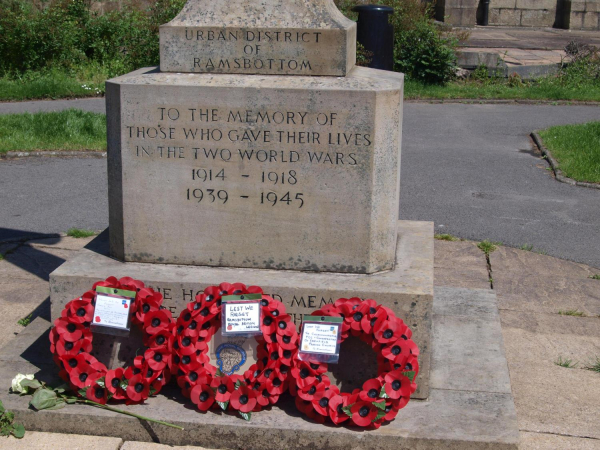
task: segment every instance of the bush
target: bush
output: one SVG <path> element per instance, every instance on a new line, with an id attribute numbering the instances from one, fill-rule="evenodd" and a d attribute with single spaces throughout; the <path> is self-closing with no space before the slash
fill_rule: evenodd
<path id="1" fill-rule="evenodd" d="M 380 0 L 376 3 L 394 8 L 394 14 L 389 18 L 395 29 L 394 55 L 395 61 L 395 70 L 404 72 L 408 78 L 428 83 L 445 83 L 454 77 L 457 68 L 455 50 L 459 40 L 450 27 L 441 28 L 433 21 L 433 11 L 430 4 L 416 0 Z M 352 12 L 352 8 L 358 4 L 359 0 L 335 0 L 338 7 L 348 18 L 356 19 L 356 13 Z"/>
<path id="2" fill-rule="evenodd" d="M 86 64 L 99 64 L 112 76 L 143 66 L 159 64 L 159 48 L 158 27 L 172 19 L 183 7 L 185 0 L 157 0 L 153 6 L 146 11 L 140 11 L 130 6 L 123 9 L 102 15 L 92 12 L 91 3 L 85 0 L 57 0 L 42 9 L 36 9 L 29 0 L 0 0 L 0 7 L 4 13 L 0 15 L 0 75 L 23 73 L 27 71 L 39 71 L 51 68 L 74 69 Z"/>

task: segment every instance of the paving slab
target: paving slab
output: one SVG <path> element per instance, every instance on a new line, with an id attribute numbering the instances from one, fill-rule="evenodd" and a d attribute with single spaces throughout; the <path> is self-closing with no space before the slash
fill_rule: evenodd
<path id="1" fill-rule="evenodd" d="M 599 270 L 582 264 L 562 261 L 548 256 L 506 247 L 500 247 L 489 256 L 493 272 L 494 287 L 499 297 L 499 308 L 522 311 L 539 312 L 555 314 L 562 310 L 579 310 L 590 316 L 600 315 L 600 280 L 588 278 Z"/>
<path id="2" fill-rule="evenodd" d="M 600 415 L 600 379 L 597 373 L 581 368 L 592 358 L 600 355 L 600 318 L 582 318 L 536 313 L 529 313 L 527 318 L 522 317 L 527 313 L 508 311 L 501 311 L 502 329 L 519 423 L 519 429 L 523 430 L 589 438 L 600 439 L 600 430 L 597 419 Z M 577 368 L 565 368 L 554 363 L 560 357 L 578 362 Z"/>
<path id="3" fill-rule="evenodd" d="M 5 438 L 0 437 L 0 447 L 9 448 L 12 450 L 53 450 L 58 449 L 81 450 L 119 450 L 123 442 L 120 438 L 110 437 L 104 437 L 70 434 L 61 434 L 44 432 L 26 431 L 25 436 L 21 439 L 10 437 L 4 441 Z"/>
<path id="4" fill-rule="evenodd" d="M 175 447 L 161 444 L 144 442 L 140 442 L 126 441 L 120 448 L 120 450 L 167 450 L 175 448 L 182 450 L 213 450 L 205 447 L 193 446 L 181 446 Z"/>
<path id="5" fill-rule="evenodd" d="M 523 432 L 521 434 L 521 442 L 518 450 L 596 450 L 600 448 L 600 441 L 594 439 L 580 438 L 541 433 Z"/>
<path id="6" fill-rule="evenodd" d="M 37 239 L 27 241 L 26 245 L 35 248 L 54 248 L 64 250 L 71 250 L 76 251 L 82 249 L 94 239 L 95 239 L 96 235 L 84 238 L 76 238 L 69 236 L 61 236 L 57 238 Z"/>
<path id="7" fill-rule="evenodd" d="M 411 401 L 394 422 L 377 430 L 367 432 L 314 424 L 297 412 L 290 398 L 284 399 L 281 404 L 253 416 L 251 423 L 230 415 L 210 412 L 205 414 L 195 412 L 174 385 L 167 386 L 160 396 L 150 399 L 143 405 L 123 406 L 127 410 L 173 422 L 187 428 L 184 432 L 161 426 L 145 423 L 107 411 L 80 405 L 72 405 L 62 410 L 35 412 L 27 408 L 27 399 L 0 389 L 0 398 L 8 408 L 12 409 L 28 429 L 68 433 L 73 430 L 74 423 L 91 434 L 111 433 L 127 441 L 151 441 L 174 445 L 202 445 L 209 448 L 258 448 L 399 449 L 516 449 L 518 441 L 517 419 L 510 390 L 506 392 L 473 391 L 469 384 L 446 386 L 440 381 L 439 387 L 431 391 L 429 401 Z M 15 373 L 33 373 L 51 384 L 57 382 L 57 371 L 46 351 L 48 322 L 40 318 L 35 321 L 27 332 L 19 336 L 19 346 L 12 345 L 0 351 L 0 380 L 6 380 L 6 388 Z M 481 334 L 476 335 L 460 333 L 466 341 L 477 337 L 484 341 L 494 339 L 483 332 L 498 323 L 498 313 L 494 314 L 493 302 L 487 291 L 472 292 L 465 290 L 448 288 L 440 290 L 440 298 L 445 298 L 445 302 L 434 302 L 434 318 L 456 317 L 468 322 L 477 318 L 481 320 Z M 469 365 L 487 366 L 477 361 L 477 357 L 482 356 L 487 360 L 494 358 L 480 352 L 468 361 Z M 447 348 L 449 352 L 455 352 L 468 343 L 457 341 Z M 440 322 L 439 329 L 443 333 L 445 324 Z M 433 342 L 434 347 L 441 346 L 441 342 Z M 456 360 L 462 359 L 462 355 L 456 354 Z M 494 356 L 501 343 L 497 343 Z M 434 375 L 441 381 L 445 377 Z M 436 366 L 433 370 L 444 369 Z M 452 353 L 444 357 L 452 358 Z"/>
<path id="8" fill-rule="evenodd" d="M 470 35 L 468 39 L 460 45 L 470 47 L 489 48 L 487 47 L 498 48 L 533 49 L 544 50 L 562 50 L 571 41 L 575 39 L 584 43 L 600 46 L 600 32 L 596 31 L 584 32 L 573 30 L 552 29 L 548 28 L 526 29 L 519 27 L 481 27 L 477 26 L 469 29 Z"/>
<path id="9" fill-rule="evenodd" d="M 433 338 L 436 345 L 432 348 L 432 363 L 437 369 L 432 372 L 431 387 L 438 388 L 511 394 L 511 386 L 504 348 L 500 321 L 498 314 L 495 294 L 490 290 L 478 290 L 435 287 L 435 301 L 437 305 L 434 314 Z"/>
<path id="10" fill-rule="evenodd" d="M 489 289 L 490 287 L 487 265 L 484 253 L 478 249 L 476 243 L 468 241 L 452 241 L 436 240 L 434 246 L 434 284 L 437 286 L 445 286 L 478 289 Z"/>

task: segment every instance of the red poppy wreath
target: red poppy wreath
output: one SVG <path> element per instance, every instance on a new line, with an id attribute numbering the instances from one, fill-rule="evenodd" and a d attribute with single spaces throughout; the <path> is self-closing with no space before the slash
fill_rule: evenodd
<path id="1" fill-rule="evenodd" d="M 114 277 L 110 277 L 105 280 L 95 283 L 92 288 L 80 297 L 67 303 L 50 334 L 51 349 L 56 363 L 61 369 L 59 375 L 72 386 L 73 390 L 95 402 L 105 404 L 109 399 L 126 400 L 127 404 L 139 403 L 160 391 L 170 378 L 168 366 L 171 359 L 170 345 L 173 341 L 172 328 L 174 324 L 171 313 L 161 307 L 163 299 L 161 294 L 145 286 L 143 282 L 127 277 L 118 280 Z M 90 326 L 94 313 L 96 290 L 96 286 L 101 286 L 137 292 L 131 307 L 131 322 L 141 327 L 144 333 L 144 344 L 147 348 L 143 355 L 137 356 L 130 367 L 108 370 L 105 365 L 91 355 L 93 335 Z"/>
<path id="2" fill-rule="evenodd" d="M 252 412 L 256 412 L 269 405 L 277 402 L 281 394 L 287 390 L 289 372 L 297 351 L 298 334 L 291 317 L 286 314 L 285 307 L 281 302 L 263 294 L 261 288 L 256 286 L 247 287 L 240 283 L 223 283 L 218 286 L 209 286 L 191 302 L 178 318 L 174 329 L 173 358 L 172 373 L 177 374 L 177 381 L 184 395 L 192 400 L 200 411 L 206 411 L 212 407 L 237 411 L 244 419 L 249 420 Z M 210 363 L 208 352 L 208 345 L 215 334 L 221 327 L 221 298 L 226 295 L 262 294 L 261 306 L 262 314 L 261 336 L 255 337 L 258 343 L 257 352 L 257 362 L 241 375 L 233 373 L 225 374 L 221 369 Z"/>
<path id="3" fill-rule="evenodd" d="M 406 405 L 417 386 L 414 381 L 418 372 L 418 358 L 419 351 L 415 343 L 411 340 L 412 332 L 389 308 L 378 304 L 373 300 L 362 300 L 358 298 L 339 299 L 333 304 L 312 313 L 313 316 L 343 317 L 341 336 L 342 343 L 349 335 L 358 337 L 372 347 L 378 358 L 378 377 L 368 380 L 362 385 L 362 389 L 356 389 L 351 393 L 341 393 L 338 387 L 332 385 L 327 375 L 328 365 L 314 360 L 302 361 L 296 357 L 291 372 L 290 391 L 296 398 L 295 402 L 298 409 L 317 422 L 322 423 L 328 418 L 335 424 L 340 424 L 346 421 L 358 427 L 378 428 L 385 422 L 393 420 L 400 409 Z"/>

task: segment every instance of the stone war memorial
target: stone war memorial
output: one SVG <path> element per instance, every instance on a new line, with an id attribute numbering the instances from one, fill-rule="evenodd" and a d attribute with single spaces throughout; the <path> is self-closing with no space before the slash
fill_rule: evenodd
<path id="1" fill-rule="evenodd" d="M 433 288 L 433 223 L 399 220 L 404 75 L 356 66 L 356 24 L 339 13 L 332 0 L 189 0 L 178 16 L 160 28 L 160 67 L 145 68 L 107 81 L 109 228 L 50 276 L 52 328 L 50 336 L 56 359 L 78 346 L 93 355 L 85 362 L 105 369 L 107 390 L 112 369 L 135 366 L 129 380 L 149 374 L 150 392 L 123 387 L 135 404 L 119 408 L 179 425 L 183 431 L 85 406 L 35 413 L 12 397 L 4 403 L 19 413 L 29 430 L 76 432 L 73 423 L 93 434 L 176 445 L 199 445 L 209 448 L 419 448 L 516 448 L 518 434 L 496 303 L 472 306 L 467 298 L 457 298 Z M 37 319 L 20 337 L 19 373 L 41 372 L 50 381 L 60 375 L 47 346 L 50 323 Z M 124 308 L 130 307 L 132 328 L 122 335 L 101 334 L 98 296 L 116 294 L 117 278 Z M 326 323 L 339 347 L 339 362 L 321 358 L 328 337 L 311 347 L 306 330 L 319 327 L 319 321 Z M 89 322 L 94 344 L 83 329 L 82 343 L 62 341 Z M 231 374 L 238 394 L 220 389 Z M 339 391 L 348 401 L 335 407 L 331 393 Z M 265 395 L 246 408 L 253 388 Z M 243 329 L 245 333 L 228 336 L 221 326 L 229 330 Z M 197 376 L 212 378 L 212 391 Z M 234 312 L 248 310 L 245 322 Z"/>

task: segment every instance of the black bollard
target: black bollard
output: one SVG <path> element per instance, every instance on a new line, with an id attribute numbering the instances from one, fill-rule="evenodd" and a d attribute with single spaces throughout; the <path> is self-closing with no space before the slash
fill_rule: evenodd
<path id="1" fill-rule="evenodd" d="M 359 12 L 357 34 L 357 41 L 363 45 L 368 52 L 373 53 L 370 57 L 371 61 L 367 66 L 372 68 L 392 71 L 394 64 L 394 29 L 393 24 L 389 23 L 388 16 L 394 12 L 392 7 L 380 5 L 360 5 L 353 8 L 353 11 Z"/>

